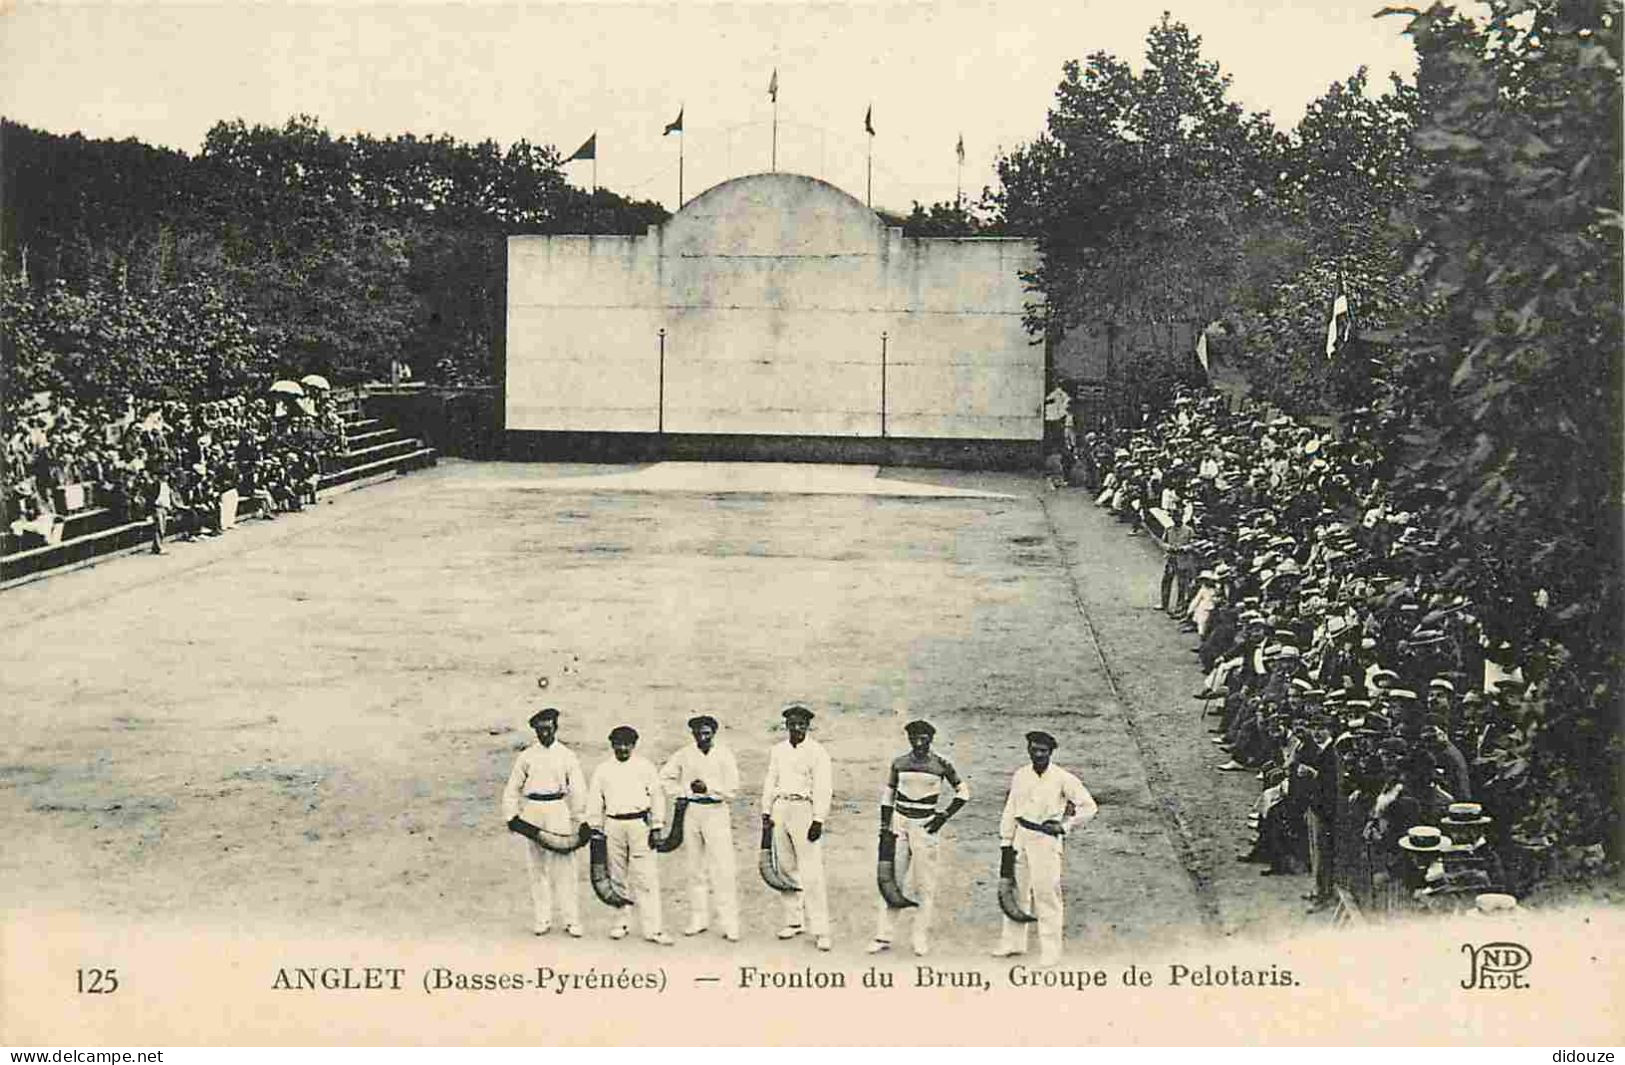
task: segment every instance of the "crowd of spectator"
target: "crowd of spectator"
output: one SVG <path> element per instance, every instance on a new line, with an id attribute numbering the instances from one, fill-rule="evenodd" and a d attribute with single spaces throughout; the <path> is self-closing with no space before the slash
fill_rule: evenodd
<path id="1" fill-rule="evenodd" d="M 1231 409 L 1221 394 L 1185 391 L 1167 414 L 1135 427 L 1090 433 L 1064 441 L 1065 474 L 1139 534 L 1152 535 L 1166 554 L 1160 605 L 1200 642 L 1194 650 L 1203 680 L 1195 694 L 1211 726 L 1215 771 L 1256 776 L 1260 792 L 1248 818 L 1251 845 L 1237 860 L 1260 863 L 1264 875 L 1312 872 L 1311 912 L 1352 900 L 1378 909 L 1473 906 L 1486 909 L 1516 905 L 1502 856 L 1513 843 L 1508 823 L 1508 750 L 1516 744 L 1531 672 L 1508 645 L 1489 647 L 1477 606 L 1451 582 L 1452 564 L 1463 556 L 1429 506 L 1411 501 L 1401 510 L 1375 471 L 1378 455 L 1355 434 L 1340 434 L 1281 415 Z"/>
<path id="2" fill-rule="evenodd" d="M 117 524 L 151 518 L 152 551 L 162 554 L 166 535 L 188 540 L 218 536 L 234 525 L 243 502 L 252 499 L 254 512 L 268 520 L 313 502 L 320 477 L 347 448 L 343 418 L 324 390 L 305 396 L 274 394 L 195 402 L 177 401 L 143 402 L 129 395 L 120 403 L 41 393 L 24 397 L 6 409 L 5 476 L 0 491 L 13 546 L 23 549 L 60 543 L 68 518 L 95 508 L 108 510 Z"/>

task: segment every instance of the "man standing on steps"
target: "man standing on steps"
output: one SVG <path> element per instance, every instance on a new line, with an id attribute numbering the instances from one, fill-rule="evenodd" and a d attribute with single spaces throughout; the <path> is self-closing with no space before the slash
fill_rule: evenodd
<path id="1" fill-rule="evenodd" d="M 663 829 L 665 800 L 654 766 L 646 759 L 633 753 L 639 737 L 635 729 L 621 724 L 608 734 L 614 757 L 599 765 L 592 776 L 587 804 L 587 821 L 593 831 L 601 832 L 607 840 L 609 874 L 613 883 L 631 898 L 639 914 L 644 940 L 660 945 L 670 945 L 675 941 L 664 931 L 657 856 L 650 837 Z M 611 927 L 610 938 L 619 940 L 627 935 L 629 918 L 624 907 L 616 911 L 616 923 Z"/>
<path id="2" fill-rule="evenodd" d="M 685 935 L 699 935 L 709 928 L 710 904 L 713 896 L 722 936 L 731 943 L 739 939 L 739 919 L 730 804 L 739 790 L 739 773 L 734 755 L 727 746 L 716 742 L 719 724 L 713 716 L 701 714 L 687 720 L 694 742 L 676 751 L 661 769 L 660 782 L 670 794 L 687 797 L 686 832 L 682 850 L 686 850 L 692 913 Z"/>
<path id="3" fill-rule="evenodd" d="M 1048 732 L 1032 731 L 1026 734 L 1030 764 L 1015 771 L 1000 823 L 1000 845 L 1014 847 L 1016 854 L 1016 883 L 1018 900 L 1032 906 L 1037 919 L 1041 952 L 1040 966 L 1052 966 L 1061 960 L 1063 940 L 1063 840 L 1070 831 L 1092 820 L 1098 812 L 1098 805 L 1078 778 L 1068 771 L 1050 764 L 1057 742 Z M 1024 954 L 1027 948 L 1028 926 L 1005 917 L 1000 945 L 993 953 L 996 958 Z"/>
<path id="4" fill-rule="evenodd" d="M 904 894 L 919 904 L 912 925 L 912 947 L 917 957 L 929 954 L 929 936 L 933 915 L 939 838 L 937 833 L 969 800 L 968 788 L 952 764 L 930 750 L 936 729 L 927 722 L 918 719 L 904 726 L 911 750 L 892 761 L 880 799 L 880 831 L 897 836 L 895 868 L 907 871 L 899 876 Z M 896 916 L 883 897 L 879 902 L 875 937 L 866 950 L 873 955 L 890 948 Z M 937 809 L 942 791 L 952 789 L 952 798 L 946 809 Z"/>
<path id="5" fill-rule="evenodd" d="M 531 824 L 562 836 L 574 836 L 586 808 L 586 785 L 577 755 L 557 740 L 559 711 L 549 706 L 534 713 L 527 721 L 536 734 L 536 743 L 525 748 L 516 760 L 503 794 L 503 822 L 520 817 Z M 583 934 L 579 913 L 577 854 L 552 852 L 533 839 L 522 839 L 533 906 L 533 933 L 539 936 L 549 933 L 555 906 L 569 936 L 580 938 Z"/>
<path id="6" fill-rule="evenodd" d="M 772 828 L 774 848 L 782 871 L 799 883 L 801 890 L 784 893 L 785 925 L 777 932 L 779 939 L 791 939 L 809 930 L 821 952 L 832 949 L 821 841 L 832 800 L 832 772 L 830 759 L 822 745 L 806 736 L 814 712 L 802 703 L 791 703 L 782 710 L 788 738 L 771 749 L 762 795 L 763 825 Z"/>

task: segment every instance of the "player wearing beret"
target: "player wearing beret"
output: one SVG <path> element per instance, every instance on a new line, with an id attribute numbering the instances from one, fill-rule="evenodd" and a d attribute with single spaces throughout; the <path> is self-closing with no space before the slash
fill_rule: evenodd
<path id="1" fill-rule="evenodd" d="M 536 742 L 523 750 L 515 762 L 503 794 L 503 820 L 508 823 L 517 818 L 566 838 L 575 835 L 586 808 L 586 787 L 582 768 L 575 753 L 557 740 L 559 710 L 549 707 L 537 711 L 527 721 L 536 734 Z M 555 907 L 568 933 L 577 938 L 583 934 L 579 913 L 579 877 L 575 853 L 561 853 L 547 849 L 536 840 L 522 838 L 533 907 L 533 933 L 539 936 L 549 933 Z"/>
<path id="2" fill-rule="evenodd" d="M 773 831 L 773 847 L 783 872 L 797 881 L 801 890 L 783 893 L 785 925 L 777 932 L 779 939 L 789 939 L 810 930 L 818 950 L 832 950 L 821 840 L 832 802 L 832 771 L 830 758 L 821 744 L 807 736 L 814 712 L 802 703 L 792 703 L 782 710 L 788 738 L 772 748 L 762 793 L 763 823 Z"/>
<path id="3" fill-rule="evenodd" d="M 929 954 L 929 935 L 933 916 L 939 838 L 937 832 L 967 803 L 970 792 L 953 765 L 931 749 L 936 729 L 926 721 L 911 721 L 904 728 L 911 749 L 891 762 L 880 797 L 880 830 L 896 836 L 895 863 L 902 892 L 918 904 L 912 923 L 912 948 L 917 957 Z M 897 916 L 883 897 L 879 901 L 876 932 L 867 952 L 878 953 L 890 947 Z M 950 791 L 952 798 L 945 809 L 938 809 L 942 793 Z"/>
<path id="4" fill-rule="evenodd" d="M 716 917 L 723 937 L 730 942 L 739 939 L 739 917 L 730 804 L 739 791 L 739 771 L 732 751 L 716 739 L 719 728 L 716 718 L 702 713 L 687 720 L 694 741 L 675 752 L 663 766 L 659 777 L 665 790 L 688 800 L 686 833 L 682 849 L 686 851 L 692 913 L 685 935 L 697 935 L 708 930 L 711 901 L 715 902 Z"/>
<path id="5" fill-rule="evenodd" d="M 654 765 L 634 752 L 639 736 L 635 729 L 621 724 L 608 734 L 614 757 L 600 764 L 592 775 L 587 804 L 587 824 L 606 837 L 610 878 L 623 895 L 629 896 L 638 912 L 644 939 L 660 945 L 672 945 L 673 938 L 663 930 L 658 863 L 650 838 L 664 827 L 665 800 Z M 609 932 L 612 939 L 621 939 L 629 932 L 626 908 L 616 910 L 616 923 Z"/>
<path id="6" fill-rule="evenodd" d="M 1037 918 L 1041 952 L 1039 965 L 1050 966 L 1060 962 L 1063 942 L 1063 899 L 1062 895 L 1063 841 L 1068 832 L 1091 821 L 1099 811 L 1094 799 L 1076 776 L 1050 762 L 1057 743 L 1053 736 L 1040 730 L 1026 733 L 1030 764 L 1015 771 L 1000 823 L 1000 845 L 1015 848 L 1017 901 L 1030 905 Z M 1021 955 L 1027 950 L 1027 925 L 1004 917 L 1001 944 L 993 953 L 998 957 Z"/>

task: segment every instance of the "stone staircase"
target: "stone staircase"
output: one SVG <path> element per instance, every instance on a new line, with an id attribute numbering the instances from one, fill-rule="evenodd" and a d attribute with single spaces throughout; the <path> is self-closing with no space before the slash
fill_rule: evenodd
<path id="1" fill-rule="evenodd" d="M 365 480 L 434 465 L 437 460 L 437 452 L 418 439 L 406 437 L 397 430 L 366 414 L 364 400 L 353 394 L 336 401 L 346 424 L 347 453 L 337 460 L 337 467 L 322 475 L 319 492 Z"/>
<path id="2" fill-rule="evenodd" d="M 143 547 L 150 542 L 150 519 L 120 522 L 112 510 L 94 505 L 66 517 L 61 543 L 26 547 L 7 528 L 0 533 L 0 590 L 50 575 L 55 572 Z M 436 463 L 438 453 L 418 439 L 408 437 L 366 414 L 364 393 L 348 393 L 335 398 L 345 422 L 347 450 L 321 477 L 317 496 L 360 487 Z M 257 501 L 241 500 L 238 511 L 239 519 L 255 514 Z"/>

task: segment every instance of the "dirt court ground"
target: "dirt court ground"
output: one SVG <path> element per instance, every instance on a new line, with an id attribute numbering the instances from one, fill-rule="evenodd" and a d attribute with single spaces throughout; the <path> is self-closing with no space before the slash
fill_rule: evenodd
<path id="1" fill-rule="evenodd" d="M 876 802 L 886 760 L 905 749 L 902 722 L 923 715 L 939 728 L 938 747 L 968 778 L 973 801 L 946 831 L 935 958 L 983 959 L 998 937 L 996 824 L 1011 772 L 1025 761 L 1022 732 L 1043 726 L 1061 739 L 1057 761 L 1078 773 L 1102 806 L 1099 818 L 1067 844 L 1068 957 L 1117 954 L 1296 923 L 1305 878 L 1266 878 L 1232 860 L 1257 782 L 1221 774 L 1194 701 L 1193 642 L 1151 607 L 1161 557 L 1073 490 L 1053 491 L 1035 477 L 863 468 L 682 465 L 619 467 L 449 463 L 211 541 L 122 559 L 6 592 L 0 713 L 9 742 L 0 770 L 0 889 L 11 923 L 40 908 L 122 921 L 210 922 L 247 931 L 444 939 L 529 949 L 528 904 L 518 841 L 503 829 L 497 801 L 546 674 L 567 742 L 588 770 L 607 757 L 610 726 L 633 723 L 657 765 L 687 738 L 683 719 L 701 709 L 719 716 L 741 766 L 745 796 L 733 807 L 745 941 L 731 951 L 763 961 L 820 962 L 808 943 L 777 943 L 778 901 L 755 874 L 759 788 L 784 700 L 809 700 L 834 763 L 836 800 L 825 847 L 838 963 L 856 964 L 874 926 Z M 668 928 L 679 934 L 688 915 L 681 854 L 660 859 Z M 588 951 L 606 950 L 610 913 L 582 886 Z M 667 948 L 616 944 L 623 956 L 724 950 L 716 940 Z"/>

